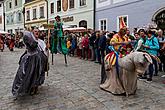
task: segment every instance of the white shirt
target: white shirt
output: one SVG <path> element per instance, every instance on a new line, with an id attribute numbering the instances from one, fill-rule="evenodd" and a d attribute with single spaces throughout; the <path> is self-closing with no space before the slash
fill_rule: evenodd
<path id="1" fill-rule="evenodd" d="M 38 46 L 41 51 L 43 51 L 46 56 L 47 56 L 46 45 L 44 41 L 40 39 L 37 39 L 35 38 L 33 33 L 31 33 L 33 38 L 34 38 L 34 40 L 38 42 Z"/>
<path id="2" fill-rule="evenodd" d="M 38 46 L 41 51 L 43 51 L 46 56 L 47 56 L 46 45 L 44 41 L 40 39 L 37 39 L 39 40 L 35 40 L 38 42 Z"/>

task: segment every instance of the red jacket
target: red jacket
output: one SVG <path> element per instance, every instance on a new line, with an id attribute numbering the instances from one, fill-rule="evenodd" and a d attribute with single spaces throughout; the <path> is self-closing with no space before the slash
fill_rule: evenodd
<path id="1" fill-rule="evenodd" d="M 89 45 L 89 41 L 88 37 L 86 37 L 82 39 L 82 47 L 83 47 L 87 48 Z"/>

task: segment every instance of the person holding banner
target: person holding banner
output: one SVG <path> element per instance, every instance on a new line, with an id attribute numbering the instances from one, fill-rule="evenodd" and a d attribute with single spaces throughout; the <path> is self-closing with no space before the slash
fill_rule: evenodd
<path id="1" fill-rule="evenodd" d="M 51 52 L 56 53 L 58 52 L 64 54 L 65 56 L 68 52 L 68 48 L 67 50 L 66 44 L 64 40 L 63 33 L 63 26 L 62 28 L 63 24 L 61 21 L 60 16 L 56 16 L 55 18 L 54 29 L 54 39 L 53 37 L 51 38 L 55 40 L 51 40 L 53 41 L 52 44 L 53 44 L 51 50 Z"/>
<path id="2" fill-rule="evenodd" d="M 68 53 L 68 49 L 67 49 L 65 40 L 63 36 L 63 22 L 62 24 L 60 16 L 57 15 L 55 18 L 54 29 L 54 31 L 51 37 L 51 46 L 52 60 L 52 65 L 53 63 L 53 53 L 57 54 L 55 53 L 59 52 L 57 53 L 62 53 L 64 56 L 65 60 L 65 64 L 67 64 L 66 56 Z"/>

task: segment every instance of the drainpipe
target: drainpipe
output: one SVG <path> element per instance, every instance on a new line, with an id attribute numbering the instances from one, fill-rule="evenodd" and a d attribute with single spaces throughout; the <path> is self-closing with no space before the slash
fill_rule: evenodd
<path id="1" fill-rule="evenodd" d="M 23 4 L 23 11 L 22 11 L 24 19 L 24 30 L 25 28 L 25 4 Z"/>
<path id="2" fill-rule="evenodd" d="M 3 13 L 4 25 L 4 32 L 6 30 L 5 21 L 5 9 L 4 2 L 2 2 L 3 4 Z"/>
<path id="3" fill-rule="evenodd" d="M 96 24 L 95 20 L 96 22 L 96 0 L 94 0 L 94 8 L 93 12 L 94 10 L 93 15 L 93 20 L 94 18 L 93 23 L 93 29 L 95 30 L 96 29 L 95 25 L 96 27 L 95 22 Z"/>
<path id="4" fill-rule="evenodd" d="M 47 11 L 47 25 L 48 23 L 48 0 L 44 0 L 46 1 Z"/>

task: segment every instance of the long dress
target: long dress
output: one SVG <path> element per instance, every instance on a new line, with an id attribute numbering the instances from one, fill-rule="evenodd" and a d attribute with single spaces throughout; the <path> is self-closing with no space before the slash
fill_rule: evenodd
<path id="1" fill-rule="evenodd" d="M 63 36 L 63 28 L 62 27 L 63 23 L 59 22 L 55 22 L 54 25 L 54 31 L 51 37 L 51 53 L 55 53 L 60 52 L 65 55 L 68 53 L 68 49 L 67 49 L 65 40 Z"/>
<path id="2" fill-rule="evenodd" d="M 30 32 L 28 33 L 29 32 L 25 33 L 24 38 L 23 37 L 26 47 L 27 47 L 27 51 L 21 56 L 19 63 L 19 67 L 17 71 L 17 73 L 14 80 L 12 88 L 12 94 L 15 96 L 22 96 L 30 93 L 34 87 L 37 87 L 43 84 L 45 79 L 45 72 L 47 68 L 46 63 L 47 65 L 47 57 L 43 52 L 42 53 L 38 47 L 38 43 L 33 39 Z"/>
<path id="3" fill-rule="evenodd" d="M 133 52 L 122 58 L 119 58 L 118 63 L 118 72 L 117 69 L 117 65 L 111 66 L 108 64 L 109 60 L 105 60 L 105 64 L 106 76 L 107 76 L 105 82 L 99 86 L 104 90 L 105 90 L 114 94 L 121 94 L 126 93 L 126 95 L 134 94 L 136 92 L 137 88 L 137 77 L 138 73 L 140 75 L 144 74 L 144 73 L 147 69 L 150 61 L 151 62 L 153 61 L 149 55 L 149 54 L 141 52 Z"/>

